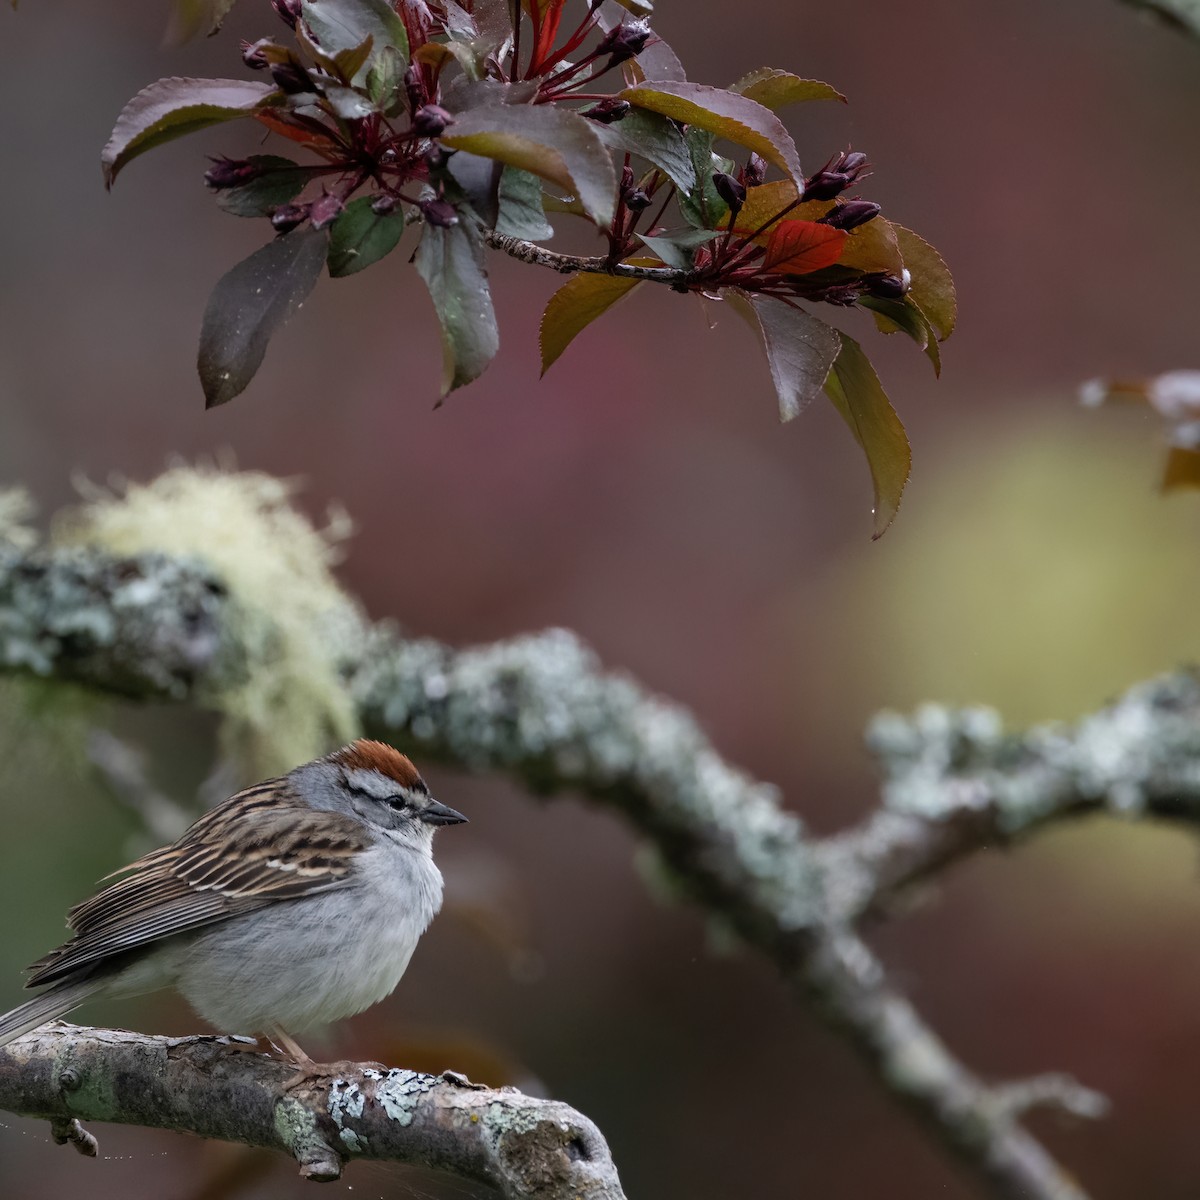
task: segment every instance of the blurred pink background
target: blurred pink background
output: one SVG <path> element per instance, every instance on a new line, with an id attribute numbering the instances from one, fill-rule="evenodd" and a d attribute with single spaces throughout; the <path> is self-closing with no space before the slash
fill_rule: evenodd
<path id="1" fill-rule="evenodd" d="M 104 194 L 97 156 L 124 101 L 160 75 L 242 75 L 237 40 L 276 31 L 262 0 L 243 0 L 221 37 L 162 48 L 166 6 L 27 2 L 1 17 L 4 188 L 0 192 L 0 483 L 26 483 L 47 515 L 73 498 L 72 475 L 149 477 L 168 460 L 234 449 L 239 465 L 307 479 L 311 511 L 339 500 L 359 525 L 342 576 L 375 615 L 459 644 L 560 624 L 577 630 L 609 663 L 690 706 L 728 758 L 783 787 L 787 803 L 820 832 L 852 822 L 877 801 L 860 730 L 874 710 L 932 699 L 995 704 L 1013 722 L 1077 716 L 1142 676 L 1197 657 L 1197 497 L 1158 497 L 1159 431 L 1142 413 L 1080 410 L 1076 386 L 1091 375 L 1143 376 L 1196 363 L 1195 116 L 1200 97 L 1200 46 L 1108 0 L 738 5 L 660 0 L 655 24 L 698 82 L 726 83 L 764 63 L 833 82 L 852 104 L 808 106 L 787 115 L 807 170 L 848 144 L 868 152 L 877 170 L 863 192 L 936 244 L 957 275 L 962 316 L 939 383 L 910 343 L 882 339 L 853 317 L 914 443 L 914 475 L 896 525 L 871 545 L 869 479 L 855 444 L 826 405 L 781 428 L 765 369 L 742 323 L 722 317 L 713 331 L 696 301 L 646 289 L 584 334 L 539 382 L 536 325 L 558 277 L 494 258 L 502 352 L 483 379 L 434 410 L 440 365 L 434 316 L 404 250 L 360 277 L 322 281 L 241 399 L 206 414 L 193 367 L 201 310 L 217 277 L 267 238 L 266 224 L 225 216 L 201 184 L 205 154 L 248 152 L 254 140 L 222 128 L 155 150 Z M 967 1199 L 980 1193 L 753 955 L 713 953 L 701 917 L 653 898 L 637 871 L 635 839 L 616 819 L 569 799 L 542 806 L 500 782 L 432 771 L 434 792 L 471 815 L 471 826 L 440 841 L 453 906 L 430 932 L 396 996 L 333 1035 L 330 1052 L 531 1081 L 589 1113 L 610 1138 L 629 1195 L 715 1200 L 732 1195 Z M 880 930 L 877 940 L 901 983 L 967 1063 L 992 1076 L 1065 1068 L 1113 1097 L 1113 1117 L 1086 1128 L 1038 1120 L 1038 1130 L 1098 1200 L 1196 1195 L 1195 1080 L 1200 1070 L 1200 911 L 1193 842 L 1163 830 L 1098 821 L 960 866 L 921 910 Z M 1 733 L 0 1007 L 17 1002 L 20 967 L 58 941 L 65 909 L 126 854 L 131 829 L 78 766 L 52 762 L 35 715 Z M 0 1119 L 0 1163 L 9 1200 L 87 1189 L 94 1197 L 292 1196 L 306 1189 L 284 1160 L 145 1131 L 102 1128 L 99 1163 L 53 1147 L 42 1124 Z M 119 714 L 121 726 L 155 749 L 158 778 L 187 797 L 207 771 L 210 723 L 192 713 Z M 484 1196 L 485 1190 L 390 1166 L 355 1164 L 332 1190 L 371 1197 Z M 81 1015 L 175 1033 L 198 1027 L 179 1002 L 162 997 Z M 480 931 L 472 910 L 499 903 L 508 931 Z"/>

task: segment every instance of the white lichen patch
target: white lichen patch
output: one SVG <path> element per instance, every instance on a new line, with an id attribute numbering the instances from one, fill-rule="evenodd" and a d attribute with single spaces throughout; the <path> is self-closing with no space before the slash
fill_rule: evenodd
<path id="1" fill-rule="evenodd" d="M 376 1102 L 382 1107 L 388 1118 L 403 1126 L 411 1125 L 421 1099 L 439 1083 L 437 1077 L 403 1069 L 391 1069 L 378 1080 L 375 1096 Z"/>
<path id="2" fill-rule="evenodd" d="M 332 1080 L 328 1103 L 328 1112 L 339 1132 L 339 1136 L 346 1149 L 352 1153 L 366 1154 L 370 1148 L 367 1140 L 354 1130 L 345 1127 L 346 1120 L 361 1118 L 365 1108 L 366 1096 L 355 1081 L 340 1079 Z"/>
<path id="3" fill-rule="evenodd" d="M 219 575 L 230 594 L 229 619 L 236 624 L 232 631 L 248 662 L 244 680 L 216 697 L 225 718 L 224 748 L 249 774 L 277 774 L 358 734 L 356 711 L 339 677 L 339 660 L 361 643 L 364 622 L 356 606 L 338 585 L 331 570 L 349 526 L 344 516 L 333 515 L 325 528 L 318 528 L 292 505 L 296 484 L 261 473 L 176 465 L 146 485 L 123 483 L 107 488 L 87 487 L 84 505 L 56 521 L 53 535 L 57 544 L 98 546 L 115 553 L 131 555 L 154 551 L 205 562 Z"/>

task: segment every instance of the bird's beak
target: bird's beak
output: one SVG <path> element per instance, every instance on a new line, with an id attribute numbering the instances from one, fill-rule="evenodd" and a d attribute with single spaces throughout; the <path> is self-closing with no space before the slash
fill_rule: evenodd
<path id="1" fill-rule="evenodd" d="M 449 825 L 460 823 L 466 823 L 468 819 L 457 811 L 432 799 L 421 814 L 420 819 L 425 823 L 436 826 Z"/>

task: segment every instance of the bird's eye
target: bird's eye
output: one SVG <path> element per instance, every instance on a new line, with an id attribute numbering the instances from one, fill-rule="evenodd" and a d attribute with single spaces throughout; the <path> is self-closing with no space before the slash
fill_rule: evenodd
<path id="1" fill-rule="evenodd" d="M 388 807 L 394 811 L 404 811 L 408 806 L 406 798 L 401 795 L 394 795 L 386 798 L 384 802 Z"/>

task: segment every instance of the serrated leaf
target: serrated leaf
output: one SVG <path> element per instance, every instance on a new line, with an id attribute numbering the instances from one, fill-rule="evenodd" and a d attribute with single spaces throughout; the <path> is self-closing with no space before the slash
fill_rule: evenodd
<path id="1" fill-rule="evenodd" d="M 371 58 L 374 45 L 374 36 L 369 34 L 357 47 L 340 51 L 334 55 L 334 63 L 343 78 L 352 82 Z M 395 47 L 388 46 L 383 49 L 397 53 Z"/>
<path id="2" fill-rule="evenodd" d="M 276 91 L 272 85 L 253 81 L 213 79 L 166 78 L 148 86 L 129 101 L 120 114 L 101 156 L 106 186 L 111 186 L 120 170 L 132 159 L 154 147 L 212 125 L 252 115 Z"/>
<path id="3" fill-rule="evenodd" d="M 946 340 L 954 330 L 957 317 L 956 293 L 951 273 L 939 253 L 926 241 L 909 229 L 893 223 L 892 227 L 905 265 L 910 270 L 911 284 L 909 295 L 928 319 L 940 341 Z"/>
<path id="4" fill-rule="evenodd" d="M 936 376 L 940 376 L 941 362 L 937 334 L 926 315 L 912 299 L 910 294 L 899 300 L 865 296 L 859 301 L 860 305 L 872 311 L 877 327 L 885 334 L 900 332 L 906 333 L 920 348 L 931 361 Z"/>
<path id="5" fill-rule="evenodd" d="M 198 359 L 199 372 L 208 408 L 228 402 L 244 390 L 262 362 L 270 337 L 300 306 L 311 291 L 325 263 L 327 240 L 324 232 L 304 228 L 272 241 L 230 270 L 214 287 L 204 314 Z"/>
<path id="6" fill-rule="evenodd" d="M 409 54 L 407 33 L 403 22 L 387 0 L 302 0 L 301 15 L 305 24 L 325 53 L 331 56 L 358 48 L 369 35 L 373 40 L 372 59 L 376 58 L 385 46 L 392 46 L 407 61 Z"/>
<path id="7" fill-rule="evenodd" d="M 773 68 L 761 68 L 741 78 L 730 90 L 754 100 L 773 111 L 786 104 L 819 100 L 834 100 L 847 103 L 846 97 L 828 84 L 820 81 L 802 78 L 790 72 Z"/>
<path id="8" fill-rule="evenodd" d="M 498 212 L 495 228 L 497 233 L 533 242 L 545 240 L 554 234 L 553 228 L 546 219 L 542 197 L 542 183 L 538 176 L 505 164 L 502 170 L 498 188 Z"/>
<path id="9" fill-rule="evenodd" d="M 575 275 L 550 298 L 541 320 L 539 338 L 543 376 L 579 333 L 635 289 L 642 281 L 635 279 L 591 273 Z"/>
<path id="10" fill-rule="evenodd" d="M 776 392 L 782 422 L 794 419 L 822 389 L 841 347 L 837 331 L 807 311 L 771 297 L 727 292 L 727 300 L 757 333 L 764 350 Z"/>
<path id="11" fill-rule="evenodd" d="M 458 224 L 448 228 L 426 225 L 414 259 L 417 270 L 429 290 L 441 328 L 443 351 L 442 396 L 472 381 L 481 374 L 498 350 L 499 337 L 484 266 L 484 241 L 478 221 L 468 209 L 461 209 Z"/>
<path id="12" fill-rule="evenodd" d="M 727 222 L 729 207 L 716 189 L 712 178 L 715 171 L 724 171 L 732 163 L 713 154 L 714 135 L 701 129 L 689 129 L 685 139 L 693 165 L 695 180 L 693 188 L 679 191 L 678 202 L 682 216 L 693 227 L 701 229 L 715 229 Z"/>
<path id="13" fill-rule="evenodd" d="M 329 272 L 332 277 L 341 277 L 353 274 L 373 264 L 394 249 L 400 240 L 405 226 L 402 208 L 399 204 L 389 213 L 377 214 L 372 207 L 375 197 L 361 196 L 350 201 L 331 226 L 327 259 Z"/>
<path id="14" fill-rule="evenodd" d="M 542 177 L 578 198 L 589 217 L 602 228 L 612 224 L 616 181 L 608 154 L 589 121 L 568 110 L 545 105 L 499 104 L 491 103 L 459 113 L 440 139 L 444 145 L 499 161 Z"/>
<path id="15" fill-rule="evenodd" d="M 618 98 L 695 127 L 703 129 L 747 147 L 784 171 L 798 186 L 802 184 L 803 175 L 793 140 L 777 116 L 769 109 L 749 98 L 720 88 L 683 82 L 662 81 L 632 87 L 618 94 Z"/>
<path id="16" fill-rule="evenodd" d="M 716 230 L 692 229 L 667 235 L 652 236 L 646 235 L 637 235 L 640 241 L 660 259 L 662 263 L 677 270 L 690 271 L 694 264 L 695 249 L 719 235 Z"/>
<path id="17" fill-rule="evenodd" d="M 825 386 L 825 391 L 851 430 L 866 456 L 874 487 L 874 538 L 880 538 L 895 517 L 911 468 L 911 452 L 904 428 L 883 389 L 873 368 L 858 343 L 847 335 L 838 333 L 841 345 Z"/>
<path id="18" fill-rule="evenodd" d="M 659 168 L 673 181 L 681 192 L 691 192 L 696 183 L 696 174 L 689 146 L 679 128 L 665 116 L 642 109 L 631 108 L 622 120 L 608 125 L 593 121 L 595 131 L 602 141 L 616 150 L 637 155 Z"/>
<path id="19" fill-rule="evenodd" d="M 217 203 L 225 211 L 233 215 L 253 218 L 266 216 L 273 208 L 289 202 L 299 195 L 312 177 L 312 171 L 284 157 L 272 155 L 253 155 L 247 161 L 261 168 L 263 174 L 243 185 L 218 191 Z"/>
<path id="20" fill-rule="evenodd" d="M 847 233 L 824 224 L 790 217 L 776 224 L 770 232 L 761 269 L 770 272 L 791 275 L 807 274 L 833 265 L 838 262 L 848 239 Z"/>

